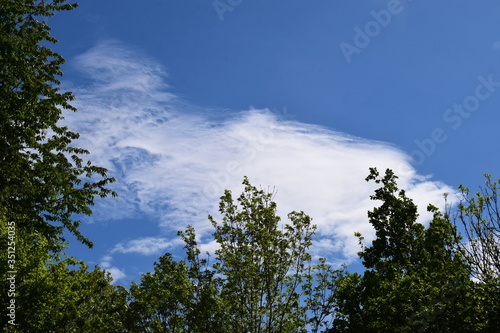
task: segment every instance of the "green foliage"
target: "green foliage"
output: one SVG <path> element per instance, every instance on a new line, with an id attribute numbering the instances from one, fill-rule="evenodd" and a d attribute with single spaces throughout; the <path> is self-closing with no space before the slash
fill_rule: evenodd
<path id="1" fill-rule="evenodd" d="M 30 233 L 39 233 L 55 242 L 65 229 L 77 236 L 78 240 L 90 246 L 93 244 L 78 231 L 80 221 L 74 219 L 75 214 L 90 214 L 96 196 L 106 196 L 114 193 L 104 187 L 114 179 L 106 177 L 106 169 L 94 165 L 81 157 L 89 151 L 71 146 L 71 142 L 78 138 L 78 134 L 58 124 L 62 117 L 63 110 L 77 111 L 69 104 L 73 97 L 72 93 L 60 91 L 58 76 L 62 75 L 61 66 L 64 62 L 63 58 L 45 45 L 57 42 L 50 34 L 50 28 L 42 19 L 62 10 L 72 10 L 77 4 L 66 4 L 65 0 L 40 1 L 34 0 L 0 0 L 0 207 L 4 208 L 7 220 L 16 222 L 16 225 Z M 101 178 L 96 181 L 89 180 L 94 174 Z"/>
<path id="2" fill-rule="evenodd" d="M 67 246 L 61 239 L 49 241 L 36 233 L 28 234 L 21 229 L 16 231 L 16 241 L 15 250 L 16 259 L 15 275 L 8 274 L 7 260 L 0 260 L 0 300 L 3 309 L 5 304 L 9 304 L 11 299 L 15 299 L 15 327 L 2 320 L 2 327 L 4 332 L 87 332 L 94 331 L 97 326 L 100 332 L 121 332 L 122 318 L 126 309 L 126 297 L 123 289 L 114 287 L 110 283 L 111 279 L 107 273 L 97 267 L 90 271 L 84 263 L 66 255 L 62 252 Z M 3 248 L 7 240 L 7 221 L 2 217 L 0 227 L 0 242 Z M 15 277 L 15 297 L 9 297 L 8 293 L 10 286 L 7 277 Z M 2 317 L 7 318 L 6 314 L 2 310 Z"/>
<path id="3" fill-rule="evenodd" d="M 42 1 L 38 0 L 0 0 L 0 253 L 15 257 L 10 263 L 4 256 L 0 262 L 0 299 L 2 306 L 2 328 L 11 332 L 86 332 L 98 330 L 104 332 L 119 331 L 121 322 L 119 309 L 125 310 L 125 293 L 111 285 L 108 274 L 96 267 L 93 271 L 89 271 L 85 264 L 67 256 L 62 252 L 67 245 L 63 238 L 65 230 L 72 233 L 84 244 L 92 247 L 92 242 L 83 236 L 78 229 L 80 221 L 74 218 L 76 213 L 90 215 L 95 196 L 116 195 L 104 186 L 114 180 L 106 176 L 106 169 L 94 165 L 83 158 L 89 151 L 72 146 L 71 142 L 78 138 L 78 134 L 59 124 L 63 117 L 63 111 L 77 111 L 70 103 L 74 96 L 69 92 L 61 92 L 59 78 L 62 74 L 61 67 L 65 60 L 47 46 L 58 41 L 50 35 L 50 27 L 42 20 L 60 11 L 73 9 L 77 4 L 67 4 L 65 0 Z M 5 324 L 7 305 L 15 300 L 16 311 L 15 326 Z M 15 278 L 15 292 L 11 293 L 9 278 Z"/>
<path id="4" fill-rule="evenodd" d="M 222 297 L 226 299 L 238 299 L 238 302 L 228 302 L 226 312 L 230 314 L 229 325 L 236 332 L 247 332 L 296 331 L 306 325 L 305 309 L 300 306 L 300 293 L 299 286 L 303 283 L 302 276 L 306 265 L 311 259 L 307 251 L 312 242 L 311 237 L 315 231 L 310 222 L 310 218 L 302 212 L 292 212 L 288 216 L 292 223 L 284 226 L 284 230 L 279 229 L 279 218 L 276 214 L 276 205 L 272 200 L 272 194 L 254 188 L 244 179 L 245 191 L 237 200 L 237 205 L 233 200 L 230 192 L 226 191 L 220 202 L 220 213 L 224 215 L 220 226 L 213 218 L 209 217 L 216 230 L 214 236 L 221 249 L 216 250 L 217 258 L 216 271 L 224 277 L 224 281 L 221 292 Z"/>
<path id="5" fill-rule="evenodd" d="M 480 327 L 489 328 L 495 328 L 500 327 L 500 219 L 499 198 L 500 194 L 498 186 L 500 178 L 496 181 L 492 181 L 491 175 L 485 174 L 485 185 L 472 196 L 469 189 L 461 185 L 459 189 L 461 193 L 461 200 L 454 217 L 455 224 L 462 227 L 465 235 L 464 241 L 459 244 L 459 248 L 467 260 L 471 276 L 477 281 L 473 296 L 476 307 L 482 310 L 478 315 L 481 323 Z"/>
<path id="6" fill-rule="evenodd" d="M 370 199 L 382 201 L 381 205 L 368 213 L 369 220 L 375 230 L 376 238 L 369 247 L 363 246 L 359 255 L 367 269 L 363 275 L 353 274 L 344 278 L 338 288 L 337 298 L 338 308 L 333 331 L 344 332 L 447 332 L 472 331 L 476 323 L 475 309 L 469 304 L 468 293 L 472 290 L 473 284 L 469 277 L 465 261 L 460 252 L 456 250 L 458 240 L 453 224 L 431 204 L 427 209 L 435 214 L 427 229 L 416 221 L 418 216 L 416 206 L 411 199 L 407 198 L 404 190 L 399 190 L 396 183 L 397 178 L 391 170 L 387 170 L 384 176 L 380 177 L 376 169 L 371 169 L 367 181 L 373 180 L 381 186 Z"/>
<path id="7" fill-rule="evenodd" d="M 469 189 L 461 185 L 459 189 L 461 192 L 461 199 L 455 219 L 455 223 L 463 226 L 467 241 L 462 244 L 461 249 L 466 256 L 470 264 L 471 272 L 475 278 L 484 282 L 493 281 L 500 278 L 500 217 L 499 200 L 500 194 L 498 186 L 500 179 L 492 182 L 491 175 L 485 173 L 485 186 L 480 188 L 480 191 L 471 196 Z"/>
<path id="8" fill-rule="evenodd" d="M 305 307 L 308 314 L 308 331 L 313 333 L 326 331 L 331 327 L 337 307 L 336 298 L 342 284 L 350 275 L 345 270 L 345 266 L 340 270 L 334 270 L 331 266 L 326 263 L 326 258 L 319 258 L 317 264 L 309 266 L 307 274 L 304 275 L 305 282 L 302 288 L 305 301 Z"/>
<path id="9" fill-rule="evenodd" d="M 132 332 L 224 332 L 222 317 L 224 314 L 221 310 L 217 296 L 218 279 L 214 278 L 214 273 L 207 265 L 206 259 L 200 259 L 199 252 L 195 238 L 194 230 L 190 227 L 185 233 L 180 233 L 186 243 L 187 261 L 174 261 L 171 254 L 161 256 L 155 266 L 153 273 L 147 273 L 142 276 L 140 285 L 133 283 L 130 289 L 130 306 L 129 317 L 127 321 L 127 331 Z"/>
<path id="10" fill-rule="evenodd" d="M 167 253 L 155 265 L 155 272 L 143 274 L 140 285 L 134 284 L 131 289 L 131 315 L 129 331 L 176 332 L 304 332 L 308 331 L 317 332 L 323 327 L 328 329 L 331 318 L 335 280 L 343 273 L 332 269 L 322 258 L 317 265 L 312 265 L 308 250 L 311 245 L 315 227 L 311 223 L 311 219 L 302 212 L 289 213 L 290 224 L 280 225 L 280 219 L 276 214 L 276 205 L 272 200 L 272 194 L 256 188 L 245 178 L 245 189 L 235 202 L 230 191 L 225 191 L 220 203 L 221 223 L 208 216 L 215 229 L 214 237 L 218 245 L 214 264 L 210 265 L 208 259 L 201 258 L 193 227 L 180 234 L 186 245 L 186 260 L 177 262 Z"/>
<path id="11" fill-rule="evenodd" d="M 221 223 L 208 216 L 215 229 L 214 238 L 219 246 L 215 253 L 214 263 L 210 264 L 210 255 L 202 258 L 193 227 L 179 234 L 185 242 L 186 257 L 185 261 L 175 261 L 171 254 L 165 254 L 155 266 L 155 272 L 143 275 L 140 285 L 133 284 L 130 295 L 130 309 L 127 330 L 133 332 L 330 332 L 474 332 L 495 331 L 499 323 L 498 280 L 493 283 L 474 283 L 470 278 L 468 262 L 459 247 L 461 240 L 447 214 L 443 215 L 431 204 L 427 209 L 434 214 L 427 228 L 417 222 L 417 207 L 396 184 L 397 177 L 388 169 L 382 178 L 374 168 L 367 180 L 382 184 L 371 198 L 382 203 L 367 214 L 375 230 L 375 238 L 370 246 L 363 246 L 359 255 L 366 269 L 363 274 L 349 273 L 344 270 L 334 270 L 323 257 L 313 262 L 308 250 L 312 243 L 315 228 L 309 217 L 302 212 L 293 212 L 288 215 L 291 223 L 283 225 L 277 215 L 272 193 L 267 193 L 252 186 L 245 177 L 245 191 L 235 201 L 230 191 L 225 191 L 220 203 Z M 362 234 L 356 233 L 362 245 Z"/>

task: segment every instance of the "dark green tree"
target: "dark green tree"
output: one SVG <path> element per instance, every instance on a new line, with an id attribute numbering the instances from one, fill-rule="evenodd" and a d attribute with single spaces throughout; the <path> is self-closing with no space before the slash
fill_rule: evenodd
<path id="1" fill-rule="evenodd" d="M 127 331 L 133 332 L 225 332 L 223 318 L 217 293 L 218 293 L 219 279 L 214 276 L 214 271 L 209 268 L 207 259 L 200 258 L 200 251 L 197 244 L 193 227 L 188 227 L 187 231 L 178 233 L 185 240 L 186 261 L 175 261 L 170 253 L 161 256 L 154 266 L 154 272 L 143 274 L 140 284 L 133 282 L 130 291 L 130 304 L 127 322 Z"/>
<path id="2" fill-rule="evenodd" d="M 48 240 L 35 233 L 29 234 L 20 229 L 16 234 L 15 255 L 15 274 L 7 273 L 13 270 L 8 266 L 9 262 L 3 258 L 0 262 L 0 301 L 4 309 L 14 300 L 15 317 L 12 317 L 14 326 L 7 322 L 12 319 L 2 310 L 1 330 L 5 332 L 123 332 L 123 323 L 127 309 L 126 299 L 127 293 L 123 288 L 110 285 L 111 279 L 108 273 L 97 267 L 91 270 L 82 262 L 64 254 L 67 245 L 61 238 Z M 0 222 L 0 243 L 3 248 L 9 240 L 8 224 L 3 217 Z M 10 294 L 11 282 L 8 278 L 13 278 L 14 295 Z"/>
<path id="3" fill-rule="evenodd" d="M 355 274 L 345 277 L 341 282 L 336 296 L 338 308 L 333 332 L 473 332 L 476 327 L 476 310 L 469 296 L 473 289 L 473 284 L 469 277 L 465 259 L 457 249 L 457 232 L 447 216 L 443 216 L 433 205 L 427 208 L 434 216 L 427 229 L 417 221 L 417 207 L 411 199 L 407 198 L 404 190 L 399 190 L 396 181 L 397 177 L 388 169 L 382 178 L 376 169 L 371 169 L 367 181 L 372 180 L 381 185 L 370 199 L 380 201 L 381 205 L 368 213 L 369 220 L 375 230 L 375 238 L 370 246 L 363 246 L 359 255 L 366 269 L 363 275 Z M 364 238 L 358 233 L 361 245 Z"/>
<path id="4" fill-rule="evenodd" d="M 50 45 L 58 41 L 50 35 L 50 27 L 42 20 L 58 12 L 75 8 L 77 4 L 69 4 L 64 0 L 0 0 L 0 230 L 0 253 L 9 255 L 10 263 L 4 255 L 0 264 L 1 307 L 2 328 L 20 332 L 59 332 L 94 331 L 95 326 L 103 326 L 97 331 L 108 331 L 109 325 L 118 326 L 119 320 L 111 314 L 124 305 L 119 299 L 125 299 L 110 284 L 110 278 L 100 269 L 89 271 L 83 263 L 65 256 L 62 252 L 67 245 L 64 239 L 64 232 L 72 233 L 81 242 L 91 247 L 92 243 L 79 232 L 80 221 L 75 217 L 79 214 L 90 215 L 95 197 L 116 194 L 105 187 L 114 180 L 106 175 L 107 170 L 94 165 L 85 158 L 89 151 L 71 145 L 79 135 L 60 125 L 64 112 L 77 110 L 70 104 L 73 94 L 61 90 L 59 78 L 62 74 L 61 67 L 64 62 L 62 56 L 50 49 Z M 16 306 L 16 326 L 4 326 L 7 306 L 14 299 Z M 8 297 L 9 284 L 6 279 L 12 277 L 8 271 L 15 271 L 15 297 Z"/>
<path id="5" fill-rule="evenodd" d="M 77 4 L 67 4 L 65 0 L 42 1 L 38 0 L 0 0 L 0 205 L 8 221 L 15 222 L 17 228 L 21 228 L 30 233 L 38 232 L 45 237 L 55 240 L 66 230 L 74 234 L 80 241 L 92 247 L 92 242 L 83 236 L 78 229 L 80 222 L 75 218 L 76 214 L 91 214 L 91 207 L 96 196 L 106 196 L 113 193 L 104 186 L 114 180 L 106 176 L 106 169 L 94 165 L 83 157 L 88 151 L 72 146 L 71 142 L 78 138 L 78 134 L 59 124 L 65 110 L 77 111 L 70 103 L 73 98 L 72 93 L 61 91 L 59 78 L 62 74 L 61 65 L 65 62 L 62 57 L 47 46 L 58 41 L 50 33 L 50 27 L 42 20 L 60 11 L 73 9 Z M 96 175 L 100 178 L 96 180 L 90 179 Z"/>

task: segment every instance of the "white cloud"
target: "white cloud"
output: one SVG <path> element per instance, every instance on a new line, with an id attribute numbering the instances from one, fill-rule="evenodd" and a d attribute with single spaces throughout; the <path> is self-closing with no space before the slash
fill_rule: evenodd
<path id="1" fill-rule="evenodd" d="M 169 240 L 165 238 L 155 237 L 146 237 L 132 240 L 124 243 L 117 244 L 111 252 L 114 253 L 116 252 L 121 253 L 136 253 L 144 255 L 148 255 L 159 254 L 163 250 L 170 248 L 173 246 L 182 243 L 178 240 Z"/>
<path id="2" fill-rule="evenodd" d="M 117 283 L 118 280 L 123 278 L 127 275 L 124 272 L 116 267 L 110 267 L 105 269 L 107 271 L 111 274 L 111 276 L 113 279 L 112 283 L 114 284 Z"/>
<path id="3" fill-rule="evenodd" d="M 80 144 L 92 151 L 91 158 L 96 164 L 106 166 L 117 180 L 115 187 L 121 196 L 118 200 L 110 199 L 99 201 L 97 216 L 119 219 L 132 216 L 136 212 L 146 213 L 156 217 L 163 234 L 183 229 L 191 223 L 202 236 L 210 234 L 212 227 L 206 218 L 207 214 L 217 215 L 218 199 L 226 188 L 233 190 L 236 197 L 240 192 L 243 175 L 248 176 L 253 185 L 276 187 L 279 212 L 284 216 L 292 210 L 302 210 L 312 217 L 322 239 L 317 243 L 325 250 L 332 249 L 340 251 L 338 255 L 348 259 L 354 257 L 359 248 L 353 234 L 356 230 L 368 236 L 372 233 L 366 214 L 376 203 L 368 199 L 376 185 L 364 181 L 370 167 L 377 167 L 381 172 L 390 167 L 400 176 L 400 184 L 421 208 L 422 219 L 429 218 L 424 209 L 428 203 L 443 204 L 442 193 L 454 191 L 444 184 L 430 180 L 416 173 L 410 164 L 408 155 L 389 144 L 353 137 L 318 126 L 282 119 L 272 111 L 251 109 L 222 116 L 184 102 L 165 91 L 164 73 L 157 64 L 126 50 L 115 43 L 102 43 L 78 58 L 76 64 L 88 77 L 87 86 L 75 89 L 79 113 L 67 115 L 67 121 L 74 130 L 82 134 Z M 169 238 L 142 238 L 115 246 L 114 252 L 152 254 L 169 247 L 176 236 Z"/>
<path id="4" fill-rule="evenodd" d="M 115 284 L 118 280 L 123 278 L 127 276 L 126 275 L 123 271 L 116 267 L 111 265 L 112 257 L 108 255 L 106 255 L 101 259 L 100 266 L 102 268 L 111 274 L 111 276 L 113 279 L 112 283 Z"/>

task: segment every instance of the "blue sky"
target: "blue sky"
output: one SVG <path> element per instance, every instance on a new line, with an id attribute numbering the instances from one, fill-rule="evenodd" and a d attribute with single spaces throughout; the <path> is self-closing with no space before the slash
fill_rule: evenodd
<path id="1" fill-rule="evenodd" d="M 482 173 L 500 175 L 498 150 L 500 114 L 500 4 L 495 1 L 330 1 L 224 0 L 216 1 L 174 0 L 116 1 L 82 1 L 78 9 L 48 19 L 59 42 L 55 47 L 67 60 L 63 87 L 74 92 L 79 113 L 66 115 L 65 123 L 82 134 L 79 144 L 92 151 L 91 160 L 109 168 L 120 198 L 97 201 L 94 216 L 86 221 L 81 230 L 96 243 L 92 251 L 74 243 L 69 253 L 110 270 L 118 283 L 127 284 L 152 268 L 152 263 L 164 252 L 174 252 L 182 259 L 181 246 L 174 233 L 191 223 L 199 231 L 204 249 L 213 250 L 207 214 L 216 214 L 218 198 L 226 187 L 238 193 L 243 175 L 249 176 L 252 183 L 279 190 L 276 199 L 282 215 L 292 210 L 305 210 L 318 225 L 319 234 L 315 254 L 330 257 L 332 262 L 354 262 L 358 246 L 353 231 L 371 234 L 365 212 L 375 204 L 368 199 L 374 185 L 364 183 L 369 167 L 392 168 L 401 176 L 401 183 L 423 208 L 430 202 L 443 206 L 442 193 L 451 192 L 460 184 L 475 188 L 483 182 Z"/>

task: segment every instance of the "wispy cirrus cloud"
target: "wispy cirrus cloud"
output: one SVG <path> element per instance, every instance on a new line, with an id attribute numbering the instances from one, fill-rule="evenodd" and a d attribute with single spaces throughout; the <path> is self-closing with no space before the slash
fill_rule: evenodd
<path id="1" fill-rule="evenodd" d="M 219 199 L 225 189 L 232 189 L 237 196 L 242 190 L 241 181 L 246 174 L 254 185 L 276 187 L 276 198 L 281 216 L 293 210 L 302 210 L 311 216 L 318 227 L 318 251 L 333 251 L 345 261 L 354 258 L 359 247 L 353 233 L 358 230 L 369 237 L 373 234 L 365 213 L 377 203 L 369 200 L 375 185 L 364 181 L 370 167 L 391 168 L 400 176 L 400 184 L 421 208 L 422 220 L 428 218 L 425 208 L 428 203 L 444 204 L 442 194 L 454 191 L 444 184 L 419 175 L 412 167 L 408 155 L 390 144 L 354 137 L 319 126 L 288 120 L 266 109 L 261 110 L 251 109 L 224 115 L 184 102 L 166 90 L 165 73 L 158 64 L 113 42 L 103 42 L 79 57 L 75 64 L 85 76 L 85 85 L 74 85 L 79 112 L 67 116 L 67 122 L 82 135 L 79 144 L 91 150 L 93 161 L 108 168 L 117 181 L 114 185 L 120 195 L 119 199 L 99 202 L 96 216 L 118 219 L 132 216 L 138 212 L 156 217 L 162 236 L 138 235 L 138 239 L 117 244 L 113 253 L 138 253 L 149 255 L 171 247 L 176 232 L 191 223 L 202 236 L 211 233 L 212 227 L 206 218 L 207 214 L 216 215 Z"/>

